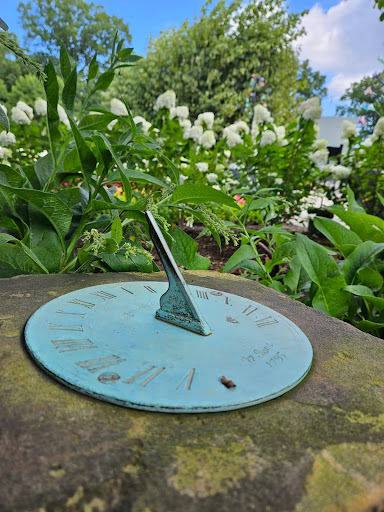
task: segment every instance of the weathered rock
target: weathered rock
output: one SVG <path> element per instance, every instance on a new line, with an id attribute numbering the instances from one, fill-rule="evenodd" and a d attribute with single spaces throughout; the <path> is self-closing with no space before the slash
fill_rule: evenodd
<path id="1" fill-rule="evenodd" d="M 314 364 L 309 376 L 296 388 L 282 397 L 254 407 L 225 413 L 184 415 L 153 413 L 130 410 L 96 400 L 74 392 L 53 380 L 36 366 L 24 347 L 23 328 L 30 315 L 45 302 L 62 294 L 87 286 L 105 283 L 141 279 L 143 275 L 123 274 L 25 276 L 1 280 L 0 345 L 0 510 L 6 512 L 93 512 L 131 511 L 136 512 L 207 512 L 213 511 L 378 512 L 384 508 L 384 345 L 382 341 L 253 282 L 231 276 L 205 272 L 189 272 L 184 274 L 188 282 L 245 296 L 275 309 L 292 320 L 306 333 L 314 348 Z M 164 274 L 145 275 L 145 279 L 164 280 Z"/>

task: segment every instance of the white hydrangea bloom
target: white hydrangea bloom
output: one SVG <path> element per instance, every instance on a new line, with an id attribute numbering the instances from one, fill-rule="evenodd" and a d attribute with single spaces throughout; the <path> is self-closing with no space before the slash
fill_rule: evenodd
<path id="1" fill-rule="evenodd" d="M 16 107 L 26 113 L 26 114 L 29 118 L 31 121 L 34 117 L 33 110 L 33 108 L 28 105 L 24 102 L 20 100 L 20 101 L 17 102 Z"/>
<path id="2" fill-rule="evenodd" d="M 37 116 L 45 116 L 47 113 L 47 103 L 44 99 L 40 98 L 38 98 L 35 102 L 34 104 L 34 108 Z"/>
<path id="3" fill-rule="evenodd" d="M 254 124 L 252 124 L 251 135 L 254 142 L 256 138 L 259 134 L 260 133 L 258 125 Z"/>
<path id="4" fill-rule="evenodd" d="M 215 145 L 216 143 L 216 139 L 213 130 L 206 130 L 201 137 L 200 142 L 200 143 L 204 148 L 209 149 Z"/>
<path id="5" fill-rule="evenodd" d="M 208 173 L 206 176 L 206 178 L 209 183 L 213 183 L 217 180 L 218 176 L 217 174 L 213 173 Z"/>
<path id="6" fill-rule="evenodd" d="M 275 131 L 277 138 L 277 139 L 279 142 L 284 139 L 284 138 L 286 134 L 285 127 L 283 126 L 277 126 L 275 127 Z"/>
<path id="7" fill-rule="evenodd" d="M 272 123 L 273 119 L 268 109 L 262 105 L 259 104 L 254 107 L 254 111 L 253 124 L 258 125 L 258 124 L 267 123 Z"/>
<path id="8" fill-rule="evenodd" d="M 238 120 L 232 125 L 237 133 L 245 132 L 244 133 L 249 135 L 250 129 L 247 123 L 241 120 Z"/>
<path id="9" fill-rule="evenodd" d="M 313 147 L 314 150 L 327 149 L 328 143 L 329 142 L 325 139 L 319 139 L 314 142 L 312 147 Z"/>
<path id="10" fill-rule="evenodd" d="M 229 148 L 233 148 L 237 145 L 239 144 L 243 144 L 243 140 L 239 134 L 234 131 L 230 130 L 228 130 L 225 135 L 226 141 Z"/>
<path id="11" fill-rule="evenodd" d="M 70 129 L 70 123 L 67 115 L 64 109 L 61 105 L 58 105 L 57 108 L 59 116 L 60 121 L 69 129 Z"/>
<path id="12" fill-rule="evenodd" d="M 0 106 L 5 113 L 6 115 L 8 111 L 7 109 L 4 105 L 0 103 Z"/>
<path id="13" fill-rule="evenodd" d="M 189 167 L 189 165 L 185 163 L 182 163 L 181 162 L 180 167 L 184 169 Z"/>
<path id="14" fill-rule="evenodd" d="M 31 124 L 31 120 L 26 113 L 22 110 L 16 107 L 13 107 L 11 111 L 11 118 L 13 122 L 20 125 L 24 125 L 25 124 L 29 125 Z"/>
<path id="15" fill-rule="evenodd" d="M 142 125 L 142 129 L 144 134 L 148 134 L 149 130 L 152 125 L 141 116 L 134 116 L 133 119 L 134 123 L 137 124 L 141 123 Z"/>
<path id="16" fill-rule="evenodd" d="M 271 130 L 267 130 L 262 133 L 261 141 L 260 139 L 260 145 L 263 146 L 269 145 L 275 143 L 277 138 L 275 133 Z"/>
<path id="17" fill-rule="evenodd" d="M 179 119 L 179 125 L 184 129 L 192 128 L 191 127 L 191 121 L 188 119 Z"/>
<path id="18" fill-rule="evenodd" d="M 224 150 L 224 152 L 223 152 L 225 157 L 229 159 L 231 156 L 231 151 L 229 150 Z"/>
<path id="19" fill-rule="evenodd" d="M 351 169 L 341 165 L 335 165 L 337 166 L 333 166 L 332 174 L 332 178 L 335 180 L 340 180 L 345 179 L 349 177 L 351 173 Z"/>
<path id="20" fill-rule="evenodd" d="M 16 139 L 15 135 L 11 132 L 2 131 L 0 134 L 0 146 L 8 147 L 6 146 L 8 146 L 16 143 Z"/>
<path id="21" fill-rule="evenodd" d="M 179 184 L 182 185 L 188 178 L 189 177 L 182 174 L 180 174 L 179 177 Z"/>
<path id="22" fill-rule="evenodd" d="M 12 151 L 9 149 L 4 147 L 0 147 L 0 160 L 6 160 L 12 156 Z"/>
<path id="23" fill-rule="evenodd" d="M 113 114 L 121 116 L 128 116 L 128 112 L 126 107 L 124 103 L 120 100 L 116 98 L 112 98 L 110 102 L 110 110 Z"/>
<path id="24" fill-rule="evenodd" d="M 314 162 L 316 166 L 320 168 L 326 165 L 328 160 L 329 155 L 329 151 L 326 149 L 319 149 L 309 156 L 310 159 Z"/>
<path id="25" fill-rule="evenodd" d="M 348 139 L 352 136 L 356 136 L 357 134 L 357 129 L 355 124 L 350 121 L 346 120 L 343 120 L 341 138 L 344 139 Z"/>
<path id="26" fill-rule="evenodd" d="M 184 120 L 188 118 L 189 116 L 189 110 L 188 106 L 179 106 L 175 107 L 170 108 L 170 119 L 172 119 L 176 117 L 180 120 Z"/>
<path id="27" fill-rule="evenodd" d="M 276 178 L 274 183 L 277 185 L 281 185 L 283 183 L 283 179 L 281 178 Z"/>
<path id="28" fill-rule="evenodd" d="M 183 138 L 186 139 L 193 139 L 196 143 L 200 143 L 200 140 L 203 134 L 203 127 L 201 126 L 192 126 L 191 128 L 187 128 L 184 132 Z"/>
<path id="29" fill-rule="evenodd" d="M 197 162 L 195 166 L 198 171 L 202 172 L 206 172 L 208 169 L 209 168 L 208 163 L 204 162 Z"/>
<path id="30" fill-rule="evenodd" d="M 154 107 L 154 110 L 157 111 L 163 108 L 167 108 L 170 109 L 175 107 L 176 105 L 176 95 L 174 91 L 172 90 L 167 90 L 167 91 L 157 97 Z"/>
<path id="31" fill-rule="evenodd" d="M 384 117 L 381 117 L 377 122 L 374 129 L 374 135 L 377 137 L 383 137 L 384 135 Z"/>
<path id="32" fill-rule="evenodd" d="M 219 185 L 216 184 L 211 187 L 214 189 L 220 191 L 221 189 Z"/>
<path id="33" fill-rule="evenodd" d="M 197 120 L 195 121 L 195 125 L 197 126 L 205 124 L 208 129 L 210 129 L 213 127 L 214 119 L 214 113 L 212 112 L 205 112 L 200 114 L 199 113 Z"/>
<path id="34" fill-rule="evenodd" d="M 310 120 L 315 121 L 321 118 L 322 113 L 322 109 L 320 103 L 319 97 L 314 97 L 305 101 L 300 105 L 298 109 L 298 113 L 306 120 Z"/>
<path id="35" fill-rule="evenodd" d="M 367 147 L 365 148 L 370 148 L 372 145 L 373 144 L 372 137 L 368 137 L 362 142 L 362 146 Z"/>

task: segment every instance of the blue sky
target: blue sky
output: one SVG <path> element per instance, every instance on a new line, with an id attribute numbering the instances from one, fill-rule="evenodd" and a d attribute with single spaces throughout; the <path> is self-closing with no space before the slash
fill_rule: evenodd
<path id="1" fill-rule="evenodd" d="M 341 94 L 352 81 L 359 80 L 363 75 L 372 73 L 380 68 L 376 57 L 384 57 L 384 23 L 379 24 L 377 11 L 372 8 L 374 0 L 320 0 L 316 2 L 312 0 L 287 0 L 288 8 L 295 13 L 307 9 L 310 13 L 302 19 L 308 35 L 300 41 L 302 57 L 310 60 L 312 67 L 327 75 L 327 84 L 329 88 L 328 98 L 323 102 L 323 115 L 333 115 Z M 130 28 L 136 53 L 145 54 L 150 36 L 156 37 L 161 31 L 180 25 L 187 17 L 191 22 L 199 13 L 204 0 L 94 0 L 96 4 L 103 4 L 107 12 L 123 18 Z M 22 41 L 23 34 L 17 10 L 18 0 L 4 0 L 0 9 L 0 15 Z"/>

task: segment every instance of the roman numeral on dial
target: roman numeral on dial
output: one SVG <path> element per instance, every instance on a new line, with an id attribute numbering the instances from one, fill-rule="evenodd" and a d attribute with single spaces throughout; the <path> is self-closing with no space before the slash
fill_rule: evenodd
<path id="1" fill-rule="evenodd" d="M 146 376 L 145 380 L 139 384 L 144 387 L 148 384 L 167 368 L 163 367 L 155 368 L 157 367 L 152 365 L 125 381 L 123 383 L 130 384 L 140 379 L 141 377 Z"/>
<path id="2" fill-rule="evenodd" d="M 119 364 L 125 361 L 125 359 L 123 359 L 118 356 L 112 355 L 107 356 L 83 361 L 76 362 L 75 364 L 82 368 L 87 370 L 92 373 L 96 372 L 102 369 Z"/>

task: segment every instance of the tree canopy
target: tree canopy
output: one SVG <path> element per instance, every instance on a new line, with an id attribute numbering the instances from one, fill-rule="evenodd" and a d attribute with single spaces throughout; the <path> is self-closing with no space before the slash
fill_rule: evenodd
<path id="1" fill-rule="evenodd" d="M 245 102 L 250 93 L 249 85 L 252 75 L 256 74 L 264 79 L 265 87 L 261 99 L 266 102 L 276 118 L 283 120 L 289 117 L 289 112 L 297 100 L 299 59 L 293 43 L 303 32 L 301 25 L 301 14 L 288 13 L 284 0 L 251 1 L 245 4 L 240 0 L 234 0 L 229 6 L 222 0 L 212 9 L 209 0 L 202 9 L 201 14 L 192 24 L 187 21 L 178 29 L 166 30 L 158 38 L 151 41 L 147 56 L 132 70 L 123 71 L 113 86 L 110 94 L 126 97 L 134 112 L 153 117 L 153 105 L 157 96 L 170 88 L 176 92 L 178 103 L 188 105 L 192 115 L 211 110 L 224 121 L 231 122 L 244 116 Z"/>
<path id="2" fill-rule="evenodd" d="M 21 16 L 22 26 L 26 33 L 26 43 L 35 53 L 43 58 L 54 55 L 58 55 L 60 44 L 63 42 L 70 56 L 81 65 L 88 66 L 95 53 L 102 57 L 107 55 L 110 50 L 117 29 L 127 41 L 132 41 L 128 26 L 121 18 L 107 14 L 102 6 L 80 0 L 35 0 L 27 2 L 20 2 L 18 9 Z"/>

